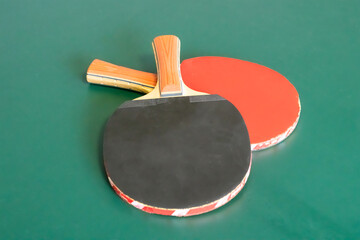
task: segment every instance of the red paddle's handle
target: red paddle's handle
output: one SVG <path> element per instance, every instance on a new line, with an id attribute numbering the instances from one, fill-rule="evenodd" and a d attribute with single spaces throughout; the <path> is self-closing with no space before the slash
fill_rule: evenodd
<path id="1" fill-rule="evenodd" d="M 157 67 L 159 86 L 161 96 L 177 96 L 182 95 L 182 82 L 180 70 L 180 58 L 179 54 L 180 46 L 180 40 L 176 36 L 170 35 L 166 35 L 157 37 L 153 41 L 153 46 Z"/>
<path id="2" fill-rule="evenodd" d="M 86 78 L 88 82 L 107 86 L 111 86 L 120 88 L 129 89 L 147 94 L 153 90 L 157 82 L 157 78 L 156 74 L 139 71 L 124 67 L 119 66 L 96 59 L 90 64 L 88 69 Z"/>

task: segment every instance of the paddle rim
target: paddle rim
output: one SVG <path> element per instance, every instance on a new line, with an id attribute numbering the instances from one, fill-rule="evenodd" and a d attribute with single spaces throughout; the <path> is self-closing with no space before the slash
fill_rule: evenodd
<path id="1" fill-rule="evenodd" d="M 252 153 L 250 156 L 250 161 L 248 169 L 242 180 L 239 185 L 238 185 L 230 192 L 224 196 L 210 203 L 195 207 L 178 209 L 174 208 L 166 208 L 156 207 L 139 202 L 130 197 L 121 191 L 115 184 L 111 179 L 107 171 L 108 180 L 111 186 L 118 196 L 119 196 L 126 202 L 136 208 L 148 213 L 161 215 L 181 217 L 184 217 L 197 215 L 212 211 L 224 205 L 234 198 L 243 188 L 249 177 L 252 163 Z"/>

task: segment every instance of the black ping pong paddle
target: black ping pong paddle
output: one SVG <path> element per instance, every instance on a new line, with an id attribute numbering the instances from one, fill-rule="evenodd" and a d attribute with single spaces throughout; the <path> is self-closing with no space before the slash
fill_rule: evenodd
<path id="1" fill-rule="evenodd" d="M 108 121 L 105 130 L 103 148 L 104 162 L 109 181 L 116 192 L 127 202 L 144 211 L 157 214 L 179 216 L 189 216 L 203 213 L 216 209 L 229 201 L 242 189 L 250 172 L 251 160 L 251 154 L 249 136 L 243 119 L 237 109 L 228 101 L 217 95 L 210 95 L 192 90 L 185 86 L 181 78 L 179 53 L 180 42 L 177 37 L 170 35 L 156 37 L 153 42 L 158 74 L 158 83 L 152 92 L 133 101 L 127 101 L 118 108 Z"/>

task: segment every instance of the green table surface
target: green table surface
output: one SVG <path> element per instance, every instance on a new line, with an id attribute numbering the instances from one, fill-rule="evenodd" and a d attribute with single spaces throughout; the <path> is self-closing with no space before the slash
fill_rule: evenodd
<path id="1" fill-rule="evenodd" d="M 358 145 L 360 141 L 360 69 L 360 1 L 312 0 L 297 1 L 275 0 L 202 1 L 188 0 L 168 1 L 164 0 L 138 1 L 111 0 L 13 1 L 0 0 L 0 71 L 1 75 L 0 100 L 0 239 L 360 239 L 360 158 Z M 141 96 L 135 92 L 88 84 L 85 80 L 85 73 L 91 61 L 95 58 L 145 71 L 156 72 L 151 45 L 152 38 L 164 34 L 176 34 L 182 41 L 182 59 L 200 56 L 225 56 L 246 60 L 267 66 L 286 76 L 298 90 L 302 104 L 302 113 L 296 130 L 286 141 L 270 149 L 254 153 L 252 171 L 245 187 L 237 197 L 228 204 L 213 212 L 198 216 L 186 218 L 167 217 L 148 214 L 131 207 L 120 199 L 109 186 L 103 168 L 101 147 L 104 124 L 113 111 L 123 102 Z"/>

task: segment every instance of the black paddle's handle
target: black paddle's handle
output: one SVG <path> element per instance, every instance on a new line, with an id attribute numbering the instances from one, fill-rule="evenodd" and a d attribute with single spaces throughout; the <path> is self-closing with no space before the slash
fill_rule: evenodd
<path id="1" fill-rule="evenodd" d="M 171 35 L 165 35 L 157 37 L 153 40 L 153 46 L 157 67 L 159 86 L 161 96 L 175 96 L 182 95 L 182 80 L 180 70 L 180 41 L 178 37 Z"/>

